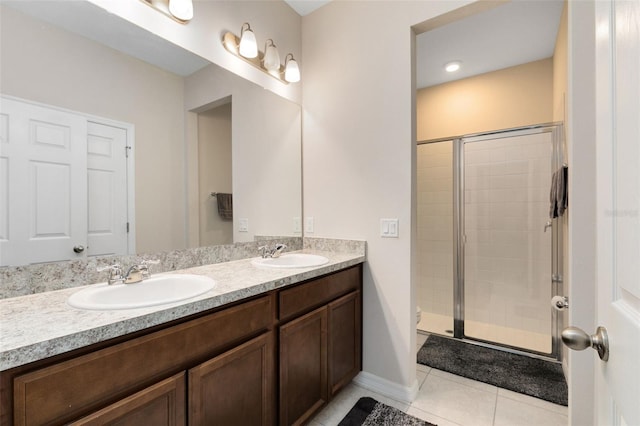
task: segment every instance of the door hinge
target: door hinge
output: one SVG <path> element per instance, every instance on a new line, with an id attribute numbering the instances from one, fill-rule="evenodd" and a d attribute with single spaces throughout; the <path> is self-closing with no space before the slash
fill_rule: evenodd
<path id="1" fill-rule="evenodd" d="M 126 233 L 129 233 L 130 231 L 130 224 L 128 221 L 126 224 Z"/>
<path id="2" fill-rule="evenodd" d="M 129 153 L 131 149 L 131 147 L 129 146 L 125 146 L 125 157 L 127 158 L 129 157 Z"/>

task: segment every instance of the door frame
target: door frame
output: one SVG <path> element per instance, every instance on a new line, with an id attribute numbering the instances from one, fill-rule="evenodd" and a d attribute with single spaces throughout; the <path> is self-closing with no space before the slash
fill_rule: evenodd
<path id="1" fill-rule="evenodd" d="M 596 252 L 597 248 L 595 174 L 596 158 L 595 57 L 595 2 L 591 1 L 568 2 L 568 42 L 567 145 L 568 149 L 570 205 L 568 209 L 567 266 L 565 277 L 566 289 L 569 299 L 568 324 L 590 331 L 595 330 L 596 294 Z M 594 425 L 596 420 L 595 379 L 596 358 L 593 351 L 564 351 L 569 391 L 569 424 L 577 426 Z"/>

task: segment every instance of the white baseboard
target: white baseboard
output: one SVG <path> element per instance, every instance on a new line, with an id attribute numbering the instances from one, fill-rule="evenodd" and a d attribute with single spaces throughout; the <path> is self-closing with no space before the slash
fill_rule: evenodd
<path id="1" fill-rule="evenodd" d="M 400 385 L 396 383 L 367 372 L 361 371 L 352 381 L 359 386 L 378 393 L 392 399 L 410 404 L 414 400 L 417 395 L 419 388 L 417 380 L 414 380 L 413 385 L 410 387 Z"/>

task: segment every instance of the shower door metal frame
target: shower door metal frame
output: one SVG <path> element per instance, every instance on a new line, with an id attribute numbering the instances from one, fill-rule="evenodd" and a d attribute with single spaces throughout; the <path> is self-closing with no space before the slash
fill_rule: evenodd
<path id="1" fill-rule="evenodd" d="M 453 153 L 452 157 L 453 189 L 453 240 L 454 244 L 453 291 L 453 311 L 454 315 L 453 337 L 470 343 L 514 353 L 559 361 L 562 355 L 561 350 L 560 332 L 563 325 L 561 321 L 561 313 L 550 308 L 552 317 L 551 326 L 551 353 L 544 353 L 472 337 L 465 334 L 465 268 L 464 259 L 466 239 L 464 227 L 465 213 L 465 189 L 464 144 L 470 142 L 476 142 L 516 136 L 553 132 L 551 164 L 553 172 L 564 165 L 564 133 L 562 123 L 544 123 L 534 125 L 466 135 L 418 142 L 418 144 L 424 144 L 451 141 Z M 563 294 L 563 225 L 560 218 L 552 219 L 551 275 L 549 279 L 551 286 L 551 297 Z"/>

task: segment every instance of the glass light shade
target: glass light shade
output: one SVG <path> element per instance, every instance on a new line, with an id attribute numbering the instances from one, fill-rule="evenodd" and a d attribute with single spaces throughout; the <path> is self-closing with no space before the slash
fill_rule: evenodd
<path id="1" fill-rule="evenodd" d="M 265 47 L 265 52 L 263 62 L 264 68 L 270 71 L 278 71 L 280 68 L 280 58 L 279 53 L 276 46 L 271 41 L 271 44 Z"/>
<path id="2" fill-rule="evenodd" d="M 455 72 L 459 70 L 461 66 L 461 63 L 458 61 L 452 61 L 454 62 L 450 62 L 445 65 L 445 70 L 448 72 Z"/>
<path id="3" fill-rule="evenodd" d="M 242 29 L 240 42 L 239 47 L 239 52 L 243 57 L 248 58 L 253 58 L 257 57 L 258 53 L 257 43 L 255 35 L 250 28 L 248 24 L 244 24 Z M 244 25 L 248 26 L 244 29 Z"/>
<path id="4" fill-rule="evenodd" d="M 178 19 L 185 21 L 190 21 L 193 17 L 193 4 L 192 0 L 169 0 L 169 10 L 172 15 Z"/>
<path id="5" fill-rule="evenodd" d="M 285 73 L 284 77 L 287 82 L 296 82 L 300 81 L 300 73 L 299 66 L 291 54 L 291 58 L 286 60 Z"/>

